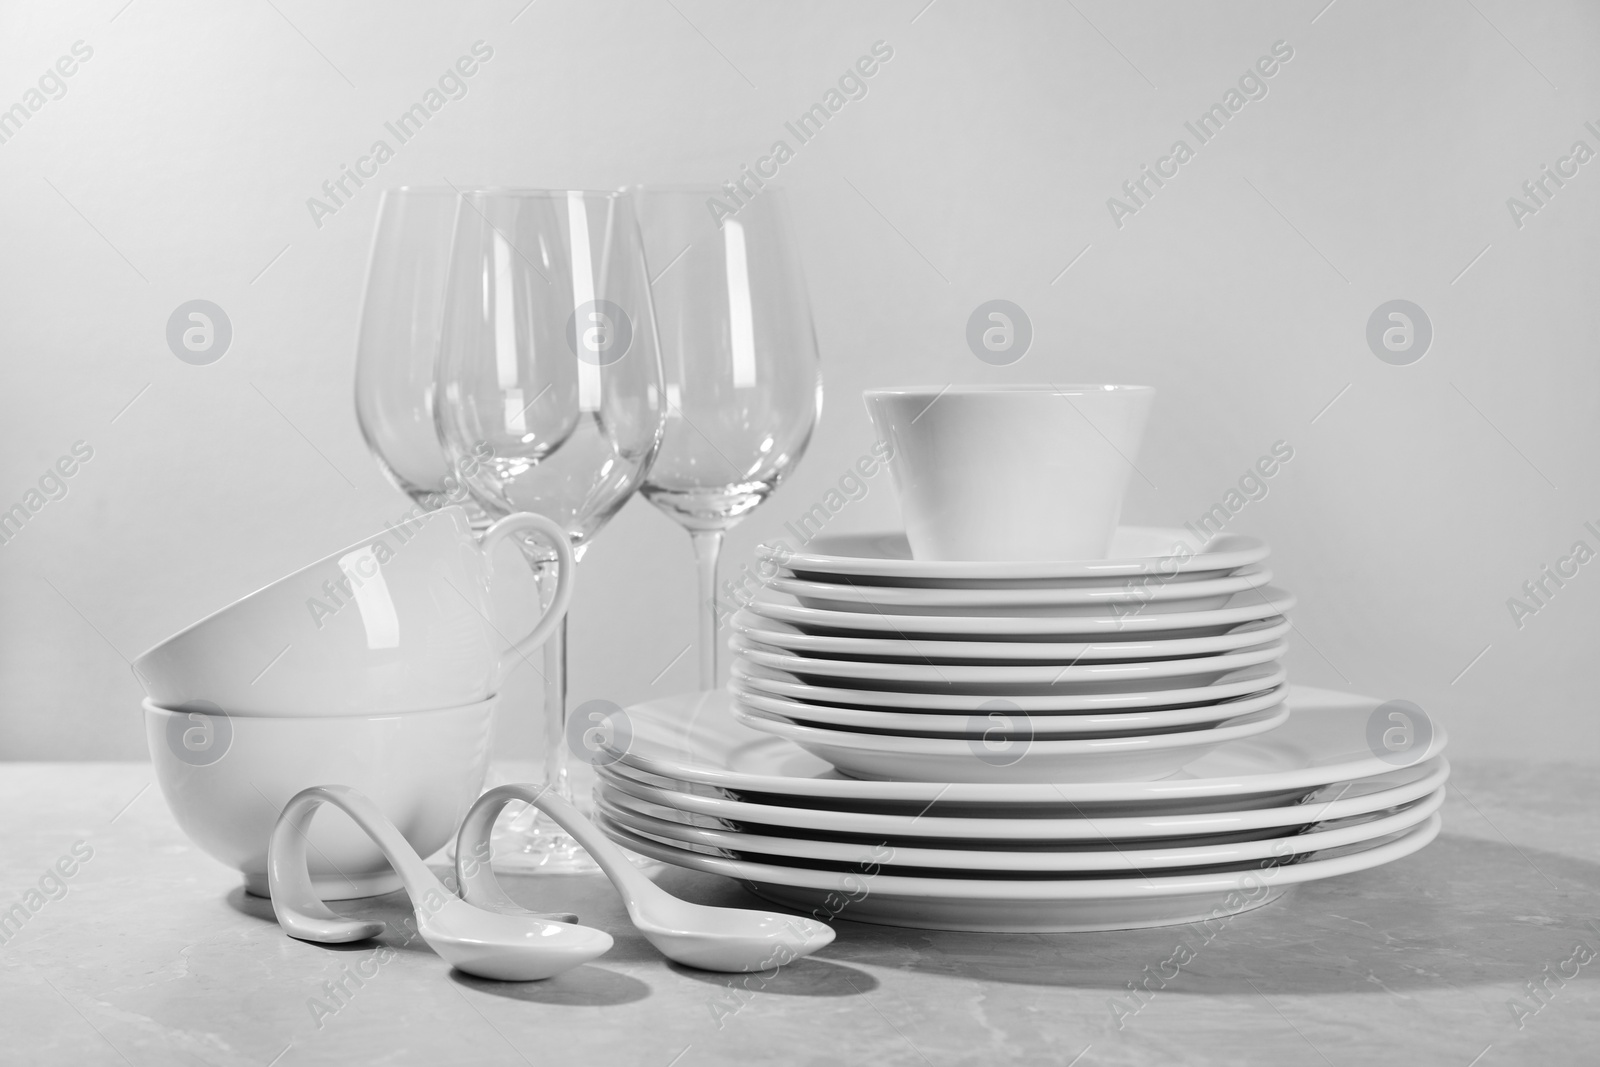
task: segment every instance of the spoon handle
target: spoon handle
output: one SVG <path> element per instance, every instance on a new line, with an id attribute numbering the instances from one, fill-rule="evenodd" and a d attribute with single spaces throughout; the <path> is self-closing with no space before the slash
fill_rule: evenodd
<path id="1" fill-rule="evenodd" d="M 269 843 L 268 876 L 273 909 L 280 926 L 294 938 L 325 943 L 341 943 L 374 937 L 384 929 L 383 922 L 348 919 L 328 909 L 314 890 L 308 868 L 309 826 L 316 811 L 327 802 L 346 812 L 375 843 L 398 874 L 413 902 L 421 900 L 431 889 L 448 898 L 451 894 L 428 868 L 399 830 L 368 797 L 344 785 L 310 787 L 295 795 L 282 810 Z"/>
<path id="2" fill-rule="evenodd" d="M 519 913 L 524 910 L 506 895 L 497 880 L 487 859 L 473 863 L 469 857 L 487 857 L 489 838 L 498 815 L 511 801 L 524 801 L 545 813 L 589 853 L 622 895 L 631 913 L 637 900 L 665 893 L 630 862 L 622 850 L 572 805 L 544 786 L 509 784 L 492 789 L 477 800 L 459 830 L 456 852 L 457 878 L 464 900 L 487 910 Z"/>

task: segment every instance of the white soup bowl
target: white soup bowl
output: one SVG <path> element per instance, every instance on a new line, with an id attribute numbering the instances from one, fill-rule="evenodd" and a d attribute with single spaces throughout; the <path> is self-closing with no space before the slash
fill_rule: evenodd
<path id="1" fill-rule="evenodd" d="M 491 719 L 495 698 L 463 706 L 398 714 L 342 716 L 254 717 L 161 708 L 148 699 L 143 702 L 147 740 L 159 786 L 180 827 L 206 854 L 243 873 L 247 892 L 266 897 L 268 844 L 280 811 L 295 794 L 313 785 L 344 784 L 370 797 L 424 858 L 447 844 L 480 792 L 487 768 Z M 371 839 L 344 813 L 330 808 L 318 814 L 310 829 L 310 870 L 317 893 L 325 899 L 377 896 L 400 888 L 400 881 Z"/>

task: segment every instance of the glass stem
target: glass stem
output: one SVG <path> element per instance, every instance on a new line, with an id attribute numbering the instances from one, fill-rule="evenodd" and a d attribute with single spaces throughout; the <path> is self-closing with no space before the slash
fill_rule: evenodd
<path id="1" fill-rule="evenodd" d="M 724 536 L 722 529 L 691 530 L 690 534 L 698 568 L 699 643 L 699 686 L 702 691 L 715 690 L 718 686 L 718 642 L 717 567 Z"/>
<path id="2" fill-rule="evenodd" d="M 544 658 L 545 775 L 546 784 L 562 798 L 570 799 L 570 786 L 568 781 L 566 725 L 567 705 L 567 620 L 563 619 L 543 646 Z"/>

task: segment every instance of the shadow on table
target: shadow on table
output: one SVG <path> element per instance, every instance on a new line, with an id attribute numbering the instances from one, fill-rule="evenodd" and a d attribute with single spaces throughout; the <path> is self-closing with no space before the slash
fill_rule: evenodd
<path id="1" fill-rule="evenodd" d="M 825 960 L 814 956 L 785 965 L 775 971 L 770 969 L 750 974 L 731 974 L 698 970 L 671 963 L 668 967 L 678 975 L 709 986 L 745 991 L 753 994 L 804 997 L 846 997 L 867 994 L 877 989 L 881 983 L 869 973 L 836 961 Z"/>
<path id="2" fill-rule="evenodd" d="M 639 979 L 594 964 L 587 964 L 551 978 L 526 982 L 503 982 L 480 978 L 451 969 L 448 978 L 458 985 L 491 995 L 525 1002 L 566 1006 L 605 1006 L 625 1004 L 645 999 L 651 994 L 651 987 Z"/>
<path id="3" fill-rule="evenodd" d="M 1181 941 L 1195 953 L 1162 987 L 1165 991 L 1193 994 L 1250 993 L 1250 982 L 1266 993 L 1302 994 L 1395 991 L 1524 981 L 1547 963 L 1567 958 L 1578 938 L 1593 946 L 1599 939 L 1600 909 L 1600 865 L 1549 852 L 1445 834 L 1416 855 L 1383 868 L 1302 886 L 1271 905 L 1213 925 L 1210 941 L 1203 925 L 1081 934 L 1010 934 L 935 932 L 840 922 L 838 940 L 821 954 L 829 959 L 1007 983 L 1106 990 L 1115 994 L 1161 970 Z"/>
<path id="4" fill-rule="evenodd" d="M 502 983 L 451 972 L 452 979 L 465 986 L 510 999 L 561 1005 L 602 1005 L 628 1003 L 650 995 L 648 984 L 607 969 L 607 965 L 639 963 L 663 965 L 678 976 L 716 988 L 738 988 L 763 995 L 811 997 L 844 997 L 873 992 L 880 984 L 871 974 L 840 962 L 811 958 L 753 975 L 736 975 L 696 970 L 668 962 L 633 926 L 618 895 L 603 875 L 526 875 L 502 873 L 499 882 L 516 902 L 535 911 L 574 911 L 583 924 L 610 932 L 615 944 L 600 960 L 549 980 L 529 983 Z M 421 938 L 406 935 L 414 913 L 404 891 L 383 896 L 328 902 L 330 909 L 342 915 L 383 921 L 387 929 L 375 939 L 323 946 L 330 950 L 368 952 L 378 943 L 400 952 L 433 953 Z M 772 908 L 730 881 L 677 869 L 658 871 L 658 880 L 668 891 L 700 903 L 739 908 Z M 239 886 L 225 899 L 234 910 L 267 923 L 276 923 L 270 901 L 250 896 Z"/>
<path id="5" fill-rule="evenodd" d="M 333 951 L 371 952 L 376 945 L 386 945 L 397 951 L 432 954 L 432 950 L 417 936 L 408 933 L 407 924 L 414 922 L 414 914 L 408 897 L 402 890 L 384 896 L 328 901 L 327 906 L 338 915 L 366 920 L 375 919 L 385 923 L 386 929 L 375 938 L 346 943 L 328 943 L 320 946 Z M 227 905 L 241 914 L 272 924 L 277 924 L 271 901 L 247 894 L 241 886 L 230 891 L 225 898 Z"/>
<path id="6" fill-rule="evenodd" d="M 852 963 L 1004 983 L 1106 990 L 1114 994 L 1165 970 L 1167 992 L 1204 995 L 1252 992 L 1303 994 L 1393 991 L 1520 983 L 1572 954 L 1575 942 L 1600 942 L 1600 865 L 1561 854 L 1447 833 L 1416 855 L 1383 868 L 1299 887 L 1270 906 L 1207 927 L 1196 925 L 1084 934 L 996 934 L 914 930 L 838 921 L 839 938 L 816 956 L 784 967 L 770 978 L 719 974 L 664 964 L 674 975 L 712 987 L 743 987 L 762 996 L 847 997 L 872 992 L 878 981 Z M 633 929 L 615 891 L 599 876 L 507 876 L 501 879 L 508 892 L 531 909 L 575 911 L 582 922 L 613 933 L 616 946 L 600 961 L 544 983 L 495 983 L 453 974 L 456 981 L 505 997 L 545 1003 L 580 1005 L 625 1003 L 649 996 L 650 986 L 603 964 L 665 963 L 655 949 Z M 671 868 L 657 877 L 667 891 L 705 904 L 749 908 L 770 908 L 732 881 Z M 418 938 L 407 939 L 402 923 L 412 915 L 403 892 L 383 897 L 330 903 L 339 913 L 383 920 L 389 927 L 377 941 L 406 952 L 431 952 Z M 272 923 L 271 904 L 235 889 L 226 900 L 236 911 Z M 1195 954 L 1174 973 L 1171 961 L 1180 942 Z M 367 951 L 372 941 L 347 947 Z"/>
<path id="7" fill-rule="evenodd" d="M 479 978 L 451 969 L 448 976 L 459 985 L 509 999 L 556 1005 L 599 1006 L 623 1004 L 645 999 L 652 991 L 645 982 L 590 963 L 547 980 L 532 982 L 500 982 Z M 342 944 L 326 944 L 318 947 L 334 952 L 371 953 L 376 945 L 385 945 L 399 952 L 433 955 L 433 951 L 420 937 L 408 935 L 407 923 L 414 921 L 414 912 L 404 891 L 379 897 L 327 902 L 330 909 L 342 915 L 381 920 L 387 927 L 377 938 Z M 246 894 L 240 886 L 227 894 L 226 904 L 242 914 L 271 923 L 276 922 L 270 901 Z M 603 962 L 620 962 L 648 955 L 657 959 L 661 958 L 641 936 L 619 936 L 613 949 L 603 958 Z M 565 905 L 560 900 L 538 905 L 554 910 Z M 619 904 L 615 907 L 622 924 L 627 925 Z M 605 922 L 591 922 L 598 926 L 612 925 Z"/>
<path id="8" fill-rule="evenodd" d="M 241 884 L 230 890 L 224 899 L 230 908 L 241 914 L 270 923 L 277 923 L 270 900 L 247 893 Z"/>

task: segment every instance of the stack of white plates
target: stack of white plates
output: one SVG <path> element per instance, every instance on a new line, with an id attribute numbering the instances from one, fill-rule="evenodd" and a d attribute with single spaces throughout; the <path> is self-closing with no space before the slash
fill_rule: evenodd
<path id="1" fill-rule="evenodd" d="M 1375 867 L 1414 852 L 1437 835 L 1445 781 L 1444 734 L 1434 723 L 1396 723 L 1396 704 L 1289 686 L 1281 664 L 1292 597 L 1270 586 L 1262 541 L 1230 535 L 1198 547 L 1179 530 L 1124 527 L 1105 560 L 1043 564 L 913 561 L 903 536 L 818 537 L 800 554 L 767 555 L 771 589 L 734 618 L 736 658 L 729 690 L 650 702 L 628 710 L 628 737 L 614 743 L 596 795 L 600 819 L 617 841 L 655 859 L 743 880 L 755 893 L 822 918 L 969 930 L 1094 930 L 1190 922 L 1260 907 L 1295 884 Z"/>
<path id="2" fill-rule="evenodd" d="M 917 561 L 898 535 L 818 537 L 801 553 L 767 557 L 775 597 L 761 597 L 734 617 L 733 713 L 746 725 L 791 741 L 851 776 L 865 779 L 994 783 L 1132 781 L 1163 778 L 1226 743 L 1274 730 L 1288 718 L 1282 657 L 1293 598 L 1271 586 L 1261 540 L 1231 535 L 1197 547 L 1182 530 L 1124 526 L 1106 560 L 1040 563 Z"/>
<path id="3" fill-rule="evenodd" d="M 1164 780 L 1072 783 L 871 781 L 846 778 L 793 741 L 744 725 L 726 691 L 680 696 L 628 708 L 628 740 L 613 750 L 614 762 L 601 767 L 597 801 L 601 823 L 619 843 L 657 860 L 740 880 L 759 895 L 817 916 L 926 928 L 1011 931 L 1061 931 L 1129 928 L 1204 920 L 1260 907 L 1297 884 L 1371 868 L 1413 853 L 1437 836 L 1447 768 L 1444 730 L 1434 724 L 1416 750 L 1399 756 L 1371 743 L 1376 700 L 1296 687 L 1287 692 L 1290 720 L 1274 732 L 1226 740 Z"/>

